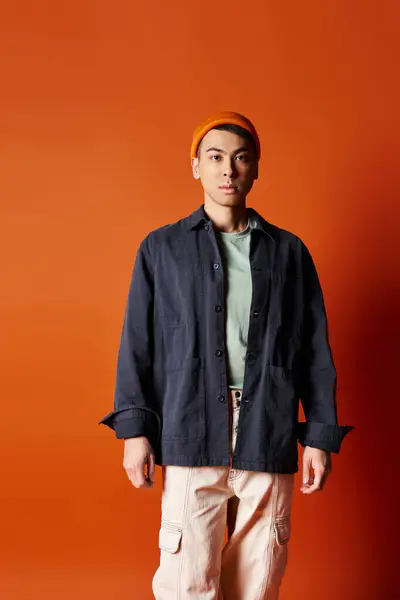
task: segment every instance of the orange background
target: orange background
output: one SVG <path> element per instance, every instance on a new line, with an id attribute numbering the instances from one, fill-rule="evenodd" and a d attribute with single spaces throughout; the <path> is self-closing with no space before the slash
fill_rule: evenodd
<path id="1" fill-rule="evenodd" d="M 3 599 L 81 599 L 114 600 L 119 597 L 146 600 L 152 598 L 151 579 L 158 564 L 158 535 L 160 512 L 160 466 L 156 471 L 156 487 L 153 491 L 134 489 L 122 468 L 123 442 L 97 421 L 112 409 L 116 359 L 131 269 L 139 243 L 148 231 L 189 214 L 203 202 L 202 185 L 191 177 L 189 151 L 194 125 L 215 109 L 242 111 L 254 122 L 261 139 L 260 176 L 247 200 L 268 220 L 299 235 L 311 249 L 323 286 L 338 377 L 339 423 L 356 425 L 333 460 L 333 471 L 323 492 L 303 497 L 298 473 L 288 565 L 282 588 L 282 600 L 394 600 L 399 589 L 397 563 L 399 399 L 399 165 L 399 3 L 392 1 L 218 2 L 149 3 L 89 1 L 39 2 L 10 2 L 1 19 L 1 138 L 2 346 L 0 449 L 2 460 L 0 590 Z"/>

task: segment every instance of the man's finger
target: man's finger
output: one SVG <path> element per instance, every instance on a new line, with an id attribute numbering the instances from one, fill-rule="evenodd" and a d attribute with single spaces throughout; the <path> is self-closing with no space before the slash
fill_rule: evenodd
<path id="1" fill-rule="evenodd" d="M 138 483 L 138 487 L 149 487 L 150 485 L 147 480 L 145 473 L 145 464 L 142 463 L 136 467 L 136 471 L 135 475 L 137 483 Z"/>
<path id="2" fill-rule="evenodd" d="M 136 488 L 144 487 L 148 487 L 144 474 L 143 465 L 137 465 L 127 469 L 127 473 L 128 477 L 132 483 Z"/>
<path id="3" fill-rule="evenodd" d="M 320 486 L 322 478 L 324 472 L 324 468 L 322 467 L 317 467 L 315 468 L 314 469 L 314 481 L 310 486 L 309 488 L 304 491 L 304 493 L 308 493 L 308 494 L 312 493 L 316 491 L 320 491 Z"/>
<path id="4" fill-rule="evenodd" d="M 303 456 L 303 470 L 302 468 L 303 474 L 303 484 L 307 484 L 312 475 L 311 470 L 311 461 L 310 459 L 306 460 L 305 461 Z"/>
<path id="5" fill-rule="evenodd" d="M 126 473 L 128 477 L 128 478 L 135 487 L 138 487 L 136 479 L 136 475 L 134 469 L 132 468 L 126 468 Z"/>
<path id="6" fill-rule="evenodd" d="M 321 489 L 323 489 L 324 488 L 328 477 L 331 472 L 331 469 L 327 468 L 326 467 L 322 476 L 321 483 Z"/>
<path id="7" fill-rule="evenodd" d="M 151 452 L 148 461 L 148 477 L 152 483 L 155 483 L 155 457 Z"/>

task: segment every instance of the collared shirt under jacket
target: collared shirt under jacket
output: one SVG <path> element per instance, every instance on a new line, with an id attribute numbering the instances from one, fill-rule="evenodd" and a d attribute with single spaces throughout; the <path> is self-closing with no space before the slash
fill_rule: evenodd
<path id="1" fill-rule="evenodd" d="M 99 421 L 113 429 L 118 439 L 146 435 L 154 448 L 156 464 L 196 466 L 230 465 L 228 384 L 226 362 L 225 327 L 225 290 L 224 271 L 214 226 L 202 205 L 188 216 L 153 230 L 141 241 L 134 263 L 126 307 L 118 356 L 114 402 L 114 410 Z M 338 425 L 336 401 L 336 371 L 328 338 L 327 320 L 322 290 L 313 260 L 306 246 L 298 236 L 266 221 L 254 208 L 246 207 L 256 225 L 251 232 L 249 257 L 252 280 L 252 292 L 242 397 L 232 468 L 256 471 L 291 473 L 298 472 L 298 443 L 338 453 L 343 439 L 354 426 Z M 306 421 L 298 422 L 299 399 L 302 403 Z"/>

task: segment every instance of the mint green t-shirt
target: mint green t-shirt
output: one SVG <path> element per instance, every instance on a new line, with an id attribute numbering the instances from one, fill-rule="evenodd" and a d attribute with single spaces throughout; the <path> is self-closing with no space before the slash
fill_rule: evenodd
<path id="1" fill-rule="evenodd" d="M 252 280 L 249 260 L 250 240 L 250 233 L 255 224 L 249 216 L 247 228 L 239 232 L 232 233 L 217 231 L 216 233 L 223 263 L 225 276 L 226 310 L 225 316 L 228 378 L 228 388 L 243 388 L 245 357 L 247 350 L 247 340 L 252 293 Z"/>

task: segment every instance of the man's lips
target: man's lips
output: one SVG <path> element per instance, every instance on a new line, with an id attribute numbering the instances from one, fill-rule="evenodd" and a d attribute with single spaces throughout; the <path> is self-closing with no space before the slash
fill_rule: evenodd
<path id="1" fill-rule="evenodd" d="M 222 189 L 236 189 L 236 186 L 228 185 L 230 186 L 226 185 L 223 185 L 225 186 L 219 186 L 221 190 Z"/>

